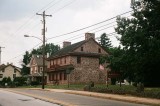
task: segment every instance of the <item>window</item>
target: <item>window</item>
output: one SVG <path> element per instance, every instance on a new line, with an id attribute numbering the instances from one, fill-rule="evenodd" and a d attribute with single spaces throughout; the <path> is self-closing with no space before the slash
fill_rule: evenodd
<path id="1" fill-rule="evenodd" d="M 16 69 L 14 69 L 14 73 L 16 73 Z"/>
<path id="2" fill-rule="evenodd" d="M 52 81 L 53 79 L 51 72 L 49 75 L 49 80 Z"/>
<path id="3" fill-rule="evenodd" d="M 3 74 L 0 74 L 0 78 L 3 78 Z"/>
<path id="4" fill-rule="evenodd" d="M 66 56 L 64 59 L 64 63 L 66 64 Z"/>
<path id="5" fill-rule="evenodd" d="M 13 74 L 13 78 L 16 78 L 16 74 Z"/>
<path id="6" fill-rule="evenodd" d="M 58 63 L 58 59 L 56 59 L 56 66 Z"/>
<path id="7" fill-rule="evenodd" d="M 68 74 L 64 73 L 64 80 L 67 80 L 67 75 Z"/>
<path id="8" fill-rule="evenodd" d="M 43 69 L 43 67 L 40 67 L 40 73 L 42 73 Z"/>
<path id="9" fill-rule="evenodd" d="M 101 48 L 99 48 L 98 51 L 98 53 L 101 53 Z"/>
<path id="10" fill-rule="evenodd" d="M 79 56 L 77 56 L 77 64 L 80 64 L 81 62 L 81 57 Z"/>
<path id="11" fill-rule="evenodd" d="M 83 47 L 81 47 L 81 51 L 83 51 Z"/>
<path id="12" fill-rule="evenodd" d="M 62 73 L 60 73 L 60 80 L 62 80 Z"/>
<path id="13" fill-rule="evenodd" d="M 54 78 L 55 74 L 52 74 L 52 79 L 55 80 L 55 76 Z"/>
<path id="14" fill-rule="evenodd" d="M 60 64 L 62 64 L 62 58 L 60 58 Z"/>

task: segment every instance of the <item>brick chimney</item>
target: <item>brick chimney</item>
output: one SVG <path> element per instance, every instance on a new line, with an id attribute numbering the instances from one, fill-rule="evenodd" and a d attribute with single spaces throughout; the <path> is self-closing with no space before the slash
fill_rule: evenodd
<path id="1" fill-rule="evenodd" d="M 95 39 L 95 34 L 93 33 L 85 33 L 85 40 L 87 40 L 91 38 Z"/>
<path id="2" fill-rule="evenodd" d="M 63 48 L 71 45 L 71 42 L 65 41 L 63 43 Z"/>

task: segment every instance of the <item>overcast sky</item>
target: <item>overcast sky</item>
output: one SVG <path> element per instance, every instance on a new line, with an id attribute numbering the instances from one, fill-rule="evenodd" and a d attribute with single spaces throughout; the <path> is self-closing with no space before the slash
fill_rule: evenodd
<path id="1" fill-rule="evenodd" d="M 84 40 L 84 33 L 87 32 L 95 33 L 96 37 L 99 37 L 101 34 L 106 33 L 108 34 L 114 32 L 115 19 L 108 21 L 103 23 L 78 32 L 63 36 L 54 38 L 54 37 L 86 27 L 111 18 L 116 16 L 120 14 L 131 10 L 130 5 L 130 0 L 0 0 L 0 11 L 1 15 L 0 16 L 0 46 L 4 47 L 6 48 L 2 48 L 1 59 L 2 63 L 6 64 L 7 62 L 12 63 L 17 66 L 20 66 L 23 56 L 26 51 L 32 50 L 35 46 L 41 42 L 40 40 L 33 38 L 24 38 L 25 33 L 26 34 L 31 36 L 35 36 L 40 38 L 42 37 L 41 33 L 42 25 L 42 16 L 36 15 L 36 12 L 41 13 L 45 10 L 47 15 L 52 15 L 52 17 L 46 17 L 46 28 L 47 26 L 46 38 L 52 38 L 47 41 L 47 43 L 52 43 L 57 44 L 61 46 L 63 41 L 70 41 L 73 43 Z M 119 44 L 115 37 L 117 35 L 111 35 L 109 36 L 114 46 L 118 46 Z M 126 14 L 124 16 L 128 16 L 131 14 Z"/>

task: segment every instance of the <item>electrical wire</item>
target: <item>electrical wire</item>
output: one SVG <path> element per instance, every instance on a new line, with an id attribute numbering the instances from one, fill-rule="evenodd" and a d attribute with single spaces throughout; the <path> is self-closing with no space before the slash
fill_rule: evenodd
<path id="1" fill-rule="evenodd" d="M 99 22 L 95 24 L 90 25 L 86 27 L 78 29 L 74 31 L 73 31 L 63 34 L 52 37 L 48 38 L 49 39 L 57 38 L 58 37 L 71 34 L 85 29 L 95 26 L 100 24 L 111 20 L 117 17 L 118 16 L 119 16 L 132 12 L 133 10 L 129 11 L 128 11 L 124 13 L 117 15 L 113 17 L 100 22 Z"/>
<path id="2" fill-rule="evenodd" d="M 73 31 L 63 34 L 53 37 L 46 39 L 48 40 L 58 37 L 59 37 L 70 34 L 83 30 L 89 28 L 100 24 L 111 20 L 117 17 L 118 16 L 126 14 L 131 12 L 133 11 L 129 11 L 124 13 L 123 13 L 119 15 L 113 17 L 105 20 L 97 23 L 95 24 L 93 24 L 89 26 L 83 28 Z M 20 56 L 25 55 L 23 54 L 25 53 L 21 54 L 13 58 L 8 60 L 8 61 L 11 60 L 18 58 Z M 95 33 L 106 29 L 107 28 L 102 28 L 104 29 L 101 29 L 97 31 L 95 31 Z M 34 48 L 38 46 L 40 44 L 42 43 L 40 43 L 38 44 L 31 49 L 28 51 L 30 51 Z M 104 25 L 102 26 L 107 26 L 105 25 Z M 96 28 L 95 27 L 95 29 L 96 29 Z M 92 30 L 93 30 L 93 29 L 92 28 Z M 77 39 L 77 38 L 76 37 L 76 39 Z"/>

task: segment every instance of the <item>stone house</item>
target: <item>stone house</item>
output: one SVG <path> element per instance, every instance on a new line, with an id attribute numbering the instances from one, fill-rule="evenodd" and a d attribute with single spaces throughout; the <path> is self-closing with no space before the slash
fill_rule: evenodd
<path id="1" fill-rule="evenodd" d="M 32 55 L 29 65 L 30 69 L 30 73 L 29 78 L 30 76 L 30 81 L 35 81 L 42 82 L 42 78 L 43 68 L 43 56 L 41 55 Z M 45 61 L 45 67 L 47 67 L 47 61 Z M 45 74 L 45 80 L 47 76 Z M 45 81 L 46 83 L 46 80 Z"/>
<path id="2" fill-rule="evenodd" d="M 1 65 L 0 66 L 0 79 L 1 81 L 4 77 L 8 77 L 6 78 L 10 77 L 12 81 L 13 81 L 15 77 L 21 77 L 22 76 L 21 73 L 21 69 L 11 64 L 6 64 L 8 65 L 3 64 Z"/>
<path id="3" fill-rule="evenodd" d="M 100 70 L 99 67 L 99 57 L 104 55 L 108 55 L 108 54 L 95 40 L 95 34 L 93 33 L 86 33 L 85 36 L 85 40 L 79 42 L 74 44 L 71 44 L 71 42 L 63 42 L 63 48 L 48 58 L 47 73 L 48 75 L 47 82 L 51 84 L 57 82 L 60 84 L 67 84 L 68 82 L 72 84 L 87 83 L 91 81 L 95 82 L 96 83 L 104 83 L 106 82 L 107 70 Z"/>

